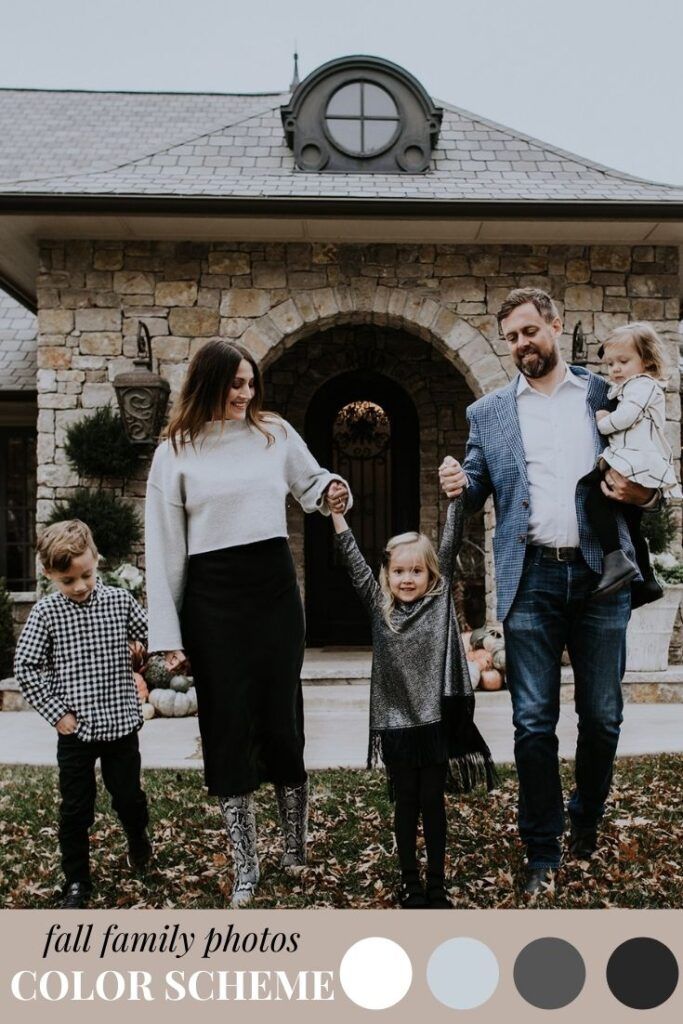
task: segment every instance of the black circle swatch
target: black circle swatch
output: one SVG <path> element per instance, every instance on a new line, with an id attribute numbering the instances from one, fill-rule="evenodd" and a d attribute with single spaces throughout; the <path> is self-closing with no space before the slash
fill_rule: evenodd
<path id="1" fill-rule="evenodd" d="M 673 993 L 678 983 L 679 971 L 676 959 L 672 951 L 660 941 L 645 936 L 628 940 L 616 948 L 609 959 L 606 972 L 607 982 L 612 993 L 622 1004 L 635 1009 L 651 1009 L 664 1003 Z"/>
<path id="2" fill-rule="evenodd" d="M 557 1009 L 567 1005 L 577 998 L 583 987 L 586 975 L 584 961 L 576 948 L 565 940 L 552 937 L 536 939 L 522 949 L 515 962 L 513 974 L 515 984 L 521 996 L 530 1004 L 541 1009 Z"/>

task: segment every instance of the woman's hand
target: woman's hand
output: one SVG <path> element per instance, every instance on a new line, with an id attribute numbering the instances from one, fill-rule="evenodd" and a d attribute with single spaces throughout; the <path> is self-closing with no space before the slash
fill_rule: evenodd
<path id="1" fill-rule="evenodd" d="M 165 658 L 165 666 L 168 671 L 174 671 L 180 668 L 186 661 L 186 656 L 183 650 L 166 651 Z"/>
<path id="2" fill-rule="evenodd" d="M 347 506 L 349 494 L 348 489 L 345 484 L 335 480 L 330 483 L 325 493 L 325 501 L 331 513 L 343 514 Z"/>

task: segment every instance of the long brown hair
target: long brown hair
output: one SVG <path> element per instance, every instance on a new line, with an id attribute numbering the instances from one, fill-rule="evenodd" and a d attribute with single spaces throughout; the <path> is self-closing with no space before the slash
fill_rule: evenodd
<path id="1" fill-rule="evenodd" d="M 267 438 L 268 447 L 274 442 L 275 438 L 264 425 L 278 418 L 275 414 L 262 411 L 263 385 L 261 372 L 252 354 L 241 345 L 221 339 L 212 339 L 196 352 L 189 364 L 188 370 L 168 424 L 162 436 L 169 439 L 176 454 L 180 445 L 193 444 L 209 420 L 223 418 L 229 391 L 236 376 L 240 362 L 245 359 L 252 368 L 254 376 L 254 395 L 247 407 L 246 419 Z"/>

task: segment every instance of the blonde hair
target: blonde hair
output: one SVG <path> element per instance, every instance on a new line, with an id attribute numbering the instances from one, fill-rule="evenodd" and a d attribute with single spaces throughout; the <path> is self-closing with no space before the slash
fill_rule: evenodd
<path id="1" fill-rule="evenodd" d="M 90 528 L 83 521 L 76 519 L 55 522 L 44 530 L 38 539 L 37 546 L 37 553 L 44 570 L 48 572 L 64 572 L 68 570 L 73 559 L 80 556 L 87 550 L 91 550 L 96 560 L 100 557 Z"/>
<path id="2" fill-rule="evenodd" d="M 430 579 L 425 595 L 437 593 L 442 584 L 442 578 L 437 554 L 431 541 L 425 534 L 414 531 L 409 531 L 389 539 L 383 551 L 382 560 L 379 576 L 379 583 L 383 598 L 381 611 L 384 619 L 390 629 L 395 632 L 399 632 L 392 623 L 391 617 L 396 604 L 396 599 L 390 588 L 388 572 L 392 555 L 400 546 L 409 545 L 417 548 L 417 556 L 424 560 Z"/>
<path id="3" fill-rule="evenodd" d="M 667 365 L 666 358 L 662 342 L 657 333 L 650 323 L 644 322 L 634 322 L 618 327 L 612 331 L 603 344 L 600 358 L 604 356 L 607 346 L 611 344 L 629 340 L 633 342 L 635 349 L 643 364 L 645 372 L 658 379 L 666 377 Z"/>

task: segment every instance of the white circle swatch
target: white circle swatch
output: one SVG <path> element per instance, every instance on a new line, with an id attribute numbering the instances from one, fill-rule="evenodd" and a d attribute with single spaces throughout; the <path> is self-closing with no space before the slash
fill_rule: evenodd
<path id="1" fill-rule="evenodd" d="M 488 946 L 476 939 L 465 937 L 459 937 L 447 941 L 438 946 L 432 954 L 427 965 L 427 981 L 432 992 L 438 1001 L 451 1008 L 458 1009 L 472 1009 L 483 1004 L 493 995 L 499 980 L 499 967 L 496 957 Z"/>
<path id="2" fill-rule="evenodd" d="M 405 997 L 412 982 L 412 964 L 405 950 L 393 940 L 381 937 L 369 937 L 354 943 L 343 956 L 339 971 L 340 982 L 348 998 L 361 1007 L 374 1010 L 392 1007 Z"/>

